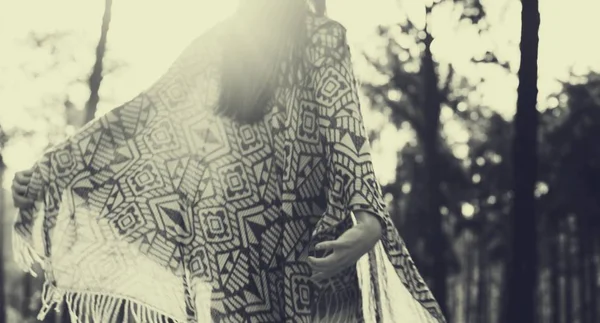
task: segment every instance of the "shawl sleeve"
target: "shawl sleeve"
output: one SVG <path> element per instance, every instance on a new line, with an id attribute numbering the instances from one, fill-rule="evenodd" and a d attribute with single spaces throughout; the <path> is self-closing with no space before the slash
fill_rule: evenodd
<path id="1" fill-rule="evenodd" d="M 163 75 L 148 88 L 129 101 L 84 125 L 72 136 L 48 149 L 34 165 L 32 177 L 27 189 L 27 196 L 34 198 L 37 202 L 33 207 L 19 209 L 13 228 L 13 246 L 16 261 L 23 270 L 32 272 L 30 267 L 36 262 L 47 263 L 51 250 L 49 234 L 55 225 L 57 217 L 61 209 L 72 208 L 77 201 L 77 196 L 82 198 L 78 201 L 92 202 L 91 193 L 126 172 L 131 165 L 128 161 L 141 156 L 131 156 L 134 152 L 129 148 L 141 139 L 158 151 L 166 144 L 153 141 L 152 132 L 162 126 L 168 115 L 182 111 L 190 112 L 190 106 L 197 102 L 196 93 L 208 94 L 207 88 L 215 85 L 206 83 L 207 66 L 215 63 L 208 59 L 208 54 L 214 55 L 215 49 L 206 44 L 216 37 L 214 32 L 209 31 L 191 42 Z M 33 245 L 34 224 L 38 218 L 42 218 L 44 255 L 40 258 L 34 250 Z M 152 150 L 145 154 L 153 154 Z"/>
<path id="2" fill-rule="evenodd" d="M 71 315 L 84 317 L 101 308 L 107 299 L 115 300 L 105 313 L 102 322 L 116 322 L 107 318 L 117 311 L 116 299 L 131 305 L 137 302 L 144 305 L 129 309 L 138 315 L 158 315 L 158 310 L 178 322 L 186 321 L 182 261 L 164 256 L 181 254 L 177 240 L 186 235 L 184 221 L 186 203 L 192 198 L 200 178 L 195 173 L 195 159 L 190 157 L 196 148 L 187 138 L 191 135 L 184 125 L 186 121 L 209 114 L 218 97 L 218 75 L 220 49 L 216 42 L 220 38 L 219 26 L 215 26 L 192 42 L 157 81 L 133 99 L 83 126 L 72 136 L 45 152 L 34 166 L 27 194 L 37 200 L 35 207 L 19 209 L 13 228 L 13 255 L 19 267 L 34 274 L 31 268 L 38 261 L 44 269 L 45 281 L 42 297 L 43 306 L 37 318 L 43 319 L 50 308 L 64 299 L 68 302 Z M 170 207 L 168 215 L 150 210 L 164 204 Z M 153 280 L 154 294 L 140 288 Z M 151 244 L 146 236 L 161 233 L 161 238 Z M 43 252 L 34 247 L 34 241 L 43 245 Z M 115 266 L 106 273 L 105 262 Z M 73 299 L 86 300 L 75 307 Z M 125 278 L 136 283 L 118 284 Z M 40 239 L 37 226 L 40 222 L 42 227 Z M 94 295 L 111 295 L 103 300 Z"/>
<path id="3" fill-rule="evenodd" d="M 370 144 L 361 113 L 356 80 L 353 71 L 351 56 L 346 40 L 346 31 L 342 25 L 330 20 L 327 24 L 318 29 L 312 38 L 313 54 L 315 67 L 311 77 L 315 88 L 315 99 L 319 107 L 320 129 L 325 146 L 325 153 L 327 161 L 328 207 L 324 220 L 327 225 L 336 225 L 343 221 L 347 221 L 350 212 L 363 211 L 373 214 L 385 224 L 387 220 L 382 194 L 373 169 Z"/>
<path id="4" fill-rule="evenodd" d="M 29 270 L 35 259 L 26 259 L 29 255 L 35 253 L 31 249 L 24 251 L 34 243 L 33 228 L 38 216 L 43 218 L 43 239 L 45 257 L 49 257 L 50 249 L 50 243 L 48 236 L 54 225 L 55 219 L 61 208 L 65 206 L 62 202 L 63 196 L 70 184 L 77 178 L 88 177 L 86 185 L 80 186 L 77 193 L 84 194 L 94 186 L 100 184 L 99 180 L 94 182 L 94 173 L 111 167 L 111 163 L 117 158 L 125 156 L 118 156 L 117 147 L 126 145 L 127 140 L 139 127 L 144 127 L 151 118 L 151 107 L 144 96 L 140 94 L 130 101 L 116 108 L 105 115 L 90 122 L 81 128 L 73 135 L 47 150 L 34 165 L 32 177 L 27 189 L 27 195 L 37 201 L 33 207 L 20 208 L 14 225 L 13 238 L 13 246 L 17 263 L 25 270 Z M 110 121 L 123 115 L 128 115 L 133 119 L 129 124 L 121 125 Z M 101 156 L 97 153 L 106 153 Z M 117 168 L 112 170 L 117 173 Z"/>
<path id="5" fill-rule="evenodd" d="M 317 30 L 312 38 L 311 52 L 314 68 L 311 81 L 314 85 L 315 99 L 319 107 L 320 125 L 327 161 L 327 210 L 316 232 L 324 231 L 329 227 L 337 227 L 348 228 L 350 214 L 359 211 L 370 212 L 382 223 L 383 235 L 379 244 L 362 259 L 369 259 L 366 271 L 363 261 L 359 263 L 359 269 L 371 278 L 366 278 L 372 289 L 366 298 L 375 309 L 371 311 L 395 322 L 446 322 L 436 301 L 415 266 L 402 238 L 392 221 L 386 208 L 381 189 L 374 172 L 371 154 L 371 148 L 360 108 L 357 82 L 353 72 L 350 50 L 346 40 L 346 31 L 342 25 L 330 20 Z M 402 291 L 401 298 L 399 293 L 389 291 Z"/>

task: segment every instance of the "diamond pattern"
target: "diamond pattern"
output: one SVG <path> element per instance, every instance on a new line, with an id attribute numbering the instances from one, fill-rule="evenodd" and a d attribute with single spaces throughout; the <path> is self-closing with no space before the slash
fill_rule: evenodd
<path id="1" fill-rule="evenodd" d="M 281 65 L 280 83 L 263 122 L 245 126 L 212 114 L 218 96 L 219 28 L 195 41 L 160 80 L 144 93 L 84 127 L 75 135 L 46 153 L 36 166 L 30 189 L 33 196 L 43 191 L 45 195 L 45 252 L 61 271 L 56 283 L 64 290 L 83 290 L 133 299 L 180 322 L 196 322 L 203 315 L 210 315 L 215 322 L 364 322 L 356 268 L 349 268 L 319 286 L 309 279 L 312 273 L 306 259 L 316 242 L 337 237 L 351 226 L 350 213 L 365 210 L 378 215 L 387 228 L 382 242 L 393 269 L 416 303 L 439 323 L 445 322 L 436 302 L 415 267 L 388 215 L 372 167 L 369 142 L 362 121 L 350 56 L 343 26 L 329 19 L 308 17 L 309 40 L 303 64 L 288 59 Z M 16 231 L 30 240 L 35 213 L 33 209 L 23 209 L 15 226 Z M 140 286 L 151 286 L 157 290 L 139 292 Z M 295 82 L 296 76 L 306 76 L 306 82 Z M 57 236 L 69 237 L 53 246 Z"/>

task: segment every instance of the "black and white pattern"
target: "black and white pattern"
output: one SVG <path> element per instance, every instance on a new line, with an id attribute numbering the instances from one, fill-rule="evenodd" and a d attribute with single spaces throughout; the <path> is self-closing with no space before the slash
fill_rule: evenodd
<path id="1" fill-rule="evenodd" d="M 360 111 L 357 88 L 343 26 L 329 19 L 310 17 L 307 21 L 309 36 L 303 82 L 292 82 L 284 61 L 279 86 L 266 117 L 255 125 L 242 125 L 212 114 L 219 95 L 219 27 L 193 42 L 162 78 L 147 91 L 82 128 L 77 134 L 47 152 L 36 165 L 29 194 L 44 196 L 43 214 L 47 287 L 44 297 L 49 306 L 66 298 L 73 318 L 116 323 L 115 308 L 125 304 L 127 319 L 142 322 L 365 322 L 356 268 L 350 268 L 320 286 L 309 280 L 311 270 L 305 259 L 318 241 L 335 238 L 352 225 L 350 213 L 361 209 L 378 215 L 387 230 L 381 245 L 407 291 L 440 323 L 445 321 L 431 293 L 416 270 L 402 240 L 386 212 L 371 160 L 370 147 Z M 32 261 L 26 246 L 31 240 L 35 209 L 22 209 L 15 225 L 16 247 L 22 246 L 19 261 L 26 266 Z"/>

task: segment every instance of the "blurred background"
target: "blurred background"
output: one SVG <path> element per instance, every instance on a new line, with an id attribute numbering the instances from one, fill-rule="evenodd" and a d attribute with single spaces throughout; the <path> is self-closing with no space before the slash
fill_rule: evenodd
<path id="1" fill-rule="evenodd" d="M 362 107 L 374 150 L 374 162 L 391 213 L 419 267 L 452 323 L 493 323 L 518 322 L 510 319 L 519 295 L 535 295 L 529 314 L 544 323 L 600 323 L 600 98 L 600 45 L 595 36 L 600 29 L 600 0 L 539 0 L 540 29 L 532 12 L 522 15 L 520 0 L 328 0 L 328 15 L 346 25 L 356 71 L 362 84 Z M 102 1 L 60 0 L 0 0 L 0 204 L 2 265 L 0 271 L 0 322 L 33 322 L 39 309 L 41 280 L 22 273 L 12 261 L 10 235 L 14 212 L 9 188 L 15 171 L 29 168 L 47 146 L 64 138 L 86 122 L 135 96 L 158 78 L 192 39 L 233 12 L 238 0 Z M 529 37 L 519 49 L 522 27 L 539 35 L 539 57 L 534 56 L 537 44 Z M 68 317 L 49 315 L 45 322 L 69 322 Z M 537 112 L 524 99 L 517 110 L 518 97 L 537 100 Z M 530 81 L 519 89 L 519 77 Z M 539 70 L 531 69 L 537 59 Z"/>

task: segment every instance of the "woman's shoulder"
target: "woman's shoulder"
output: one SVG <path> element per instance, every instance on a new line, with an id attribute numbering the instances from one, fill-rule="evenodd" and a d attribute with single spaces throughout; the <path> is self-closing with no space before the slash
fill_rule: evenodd
<path id="1" fill-rule="evenodd" d="M 316 66 L 320 66 L 332 60 L 338 61 L 344 58 L 349 52 L 346 37 L 346 28 L 338 21 L 325 17 L 309 16 L 307 20 L 308 43 L 308 57 L 312 64 Z"/>
<path id="2" fill-rule="evenodd" d="M 343 44 L 346 40 L 346 28 L 338 21 L 327 17 L 312 15 L 312 14 L 307 17 L 307 30 L 309 37 L 313 42 L 319 42 L 326 41 L 330 46 Z"/>

